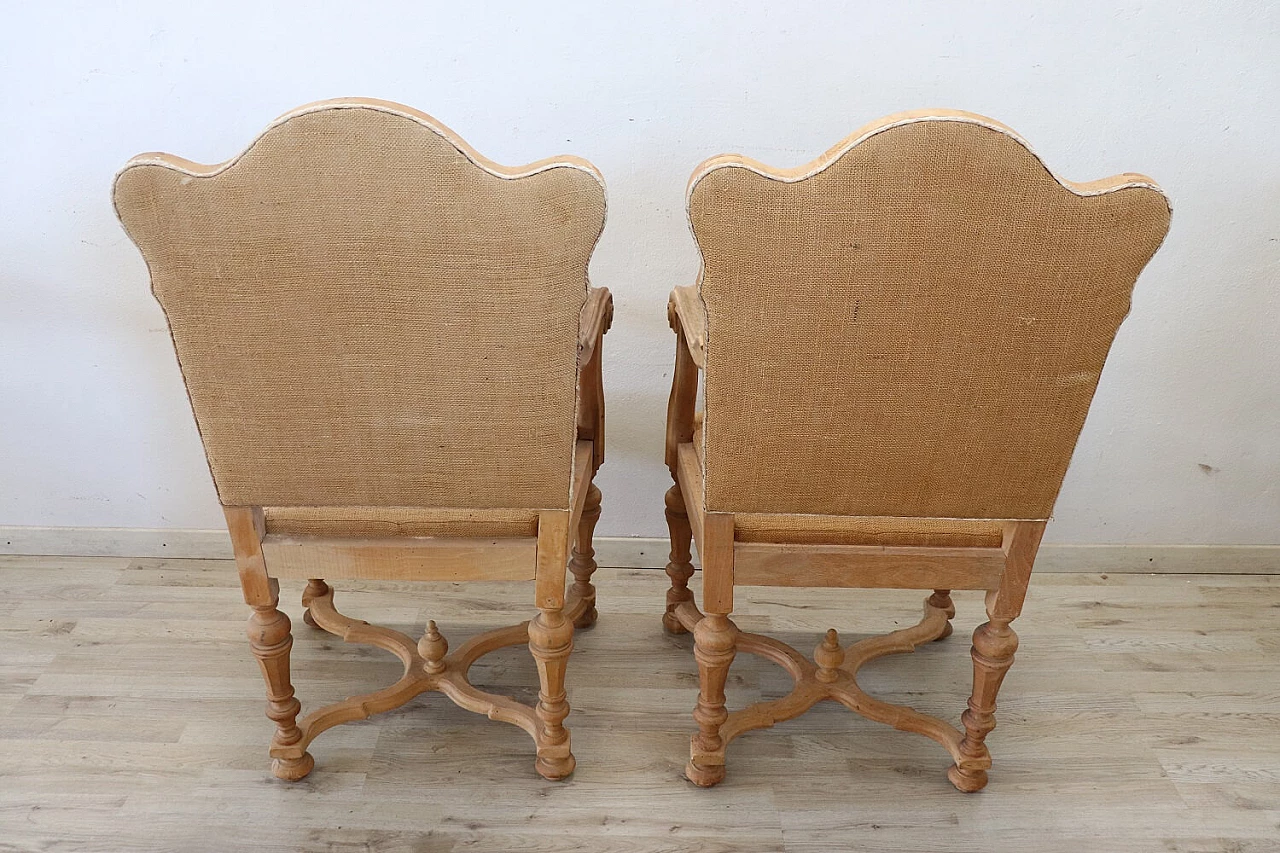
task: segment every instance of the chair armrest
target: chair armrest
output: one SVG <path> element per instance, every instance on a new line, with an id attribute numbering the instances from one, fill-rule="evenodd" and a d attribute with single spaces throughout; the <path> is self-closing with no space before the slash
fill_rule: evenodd
<path id="1" fill-rule="evenodd" d="M 602 339 L 612 323 L 613 304 L 610 292 L 605 288 L 591 288 L 581 311 L 578 347 L 578 387 L 579 399 L 577 435 L 579 441 L 591 441 L 593 448 L 593 472 L 604 462 L 604 434 L 605 430 L 602 370 Z"/>
<path id="2" fill-rule="evenodd" d="M 668 318 L 677 336 L 676 355 L 667 415 L 666 446 L 666 462 L 678 483 L 679 450 L 681 445 L 694 441 L 696 419 L 695 408 L 699 381 L 698 371 L 705 368 L 706 312 L 697 286 L 675 288 L 671 294 L 668 307 Z"/>
<path id="3" fill-rule="evenodd" d="M 669 302 L 669 317 L 674 328 L 676 318 L 693 360 L 699 369 L 705 369 L 706 341 L 706 331 L 707 323 L 705 306 L 701 298 L 698 287 L 694 285 L 673 288 Z"/>
<path id="4" fill-rule="evenodd" d="M 613 313 L 613 303 L 610 291 L 606 288 L 591 288 L 581 311 L 580 318 L 578 347 L 580 364 L 586 364 L 591 358 L 600 339 L 610 329 Z"/>

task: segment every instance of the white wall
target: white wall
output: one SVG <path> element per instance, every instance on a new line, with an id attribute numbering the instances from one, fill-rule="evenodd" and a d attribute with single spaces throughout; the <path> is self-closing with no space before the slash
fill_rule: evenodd
<path id="1" fill-rule="evenodd" d="M 600 166 L 609 184 L 610 219 L 592 266 L 593 281 L 615 291 L 617 320 L 606 345 L 610 456 L 603 474 L 605 535 L 662 535 L 661 496 L 670 481 L 659 460 L 673 342 L 663 313 L 668 289 L 694 280 L 697 257 L 682 214 L 684 181 L 700 159 L 724 151 L 742 152 L 783 167 L 808 161 L 866 121 L 900 109 L 943 105 L 989 114 L 1021 131 L 1061 176 L 1082 181 L 1132 169 L 1156 177 L 1174 199 L 1173 232 L 1139 283 L 1132 315 L 1120 333 L 1065 485 L 1049 538 L 1059 543 L 1280 543 L 1280 108 L 1280 23 L 1265 3 L 922 3 L 804 4 L 809 11 L 781 12 L 782 4 L 674 3 L 624 10 L 622 4 L 345 3 L 165 3 L 10 5 L 0 32 L 0 517 L 0 525 L 218 527 L 221 517 L 158 308 L 148 293 L 144 264 L 113 218 L 107 192 L 114 171 L 135 153 L 157 149 L 212 163 L 236 154 L 269 120 L 292 106 L 327 97 L 362 94 L 400 101 L 431 112 L 492 158 L 514 165 L 557 153 L 578 153 Z"/>

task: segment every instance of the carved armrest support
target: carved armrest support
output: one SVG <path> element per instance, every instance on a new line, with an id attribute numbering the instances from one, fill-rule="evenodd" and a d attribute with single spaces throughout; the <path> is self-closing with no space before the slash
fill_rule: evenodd
<path id="1" fill-rule="evenodd" d="M 578 347 L 578 366 L 579 404 L 577 434 L 578 440 L 590 440 L 593 444 L 593 470 L 598 468 L 604 461 L 604 402 L 602 378 L 602 338 L 611 326 L 613 311 L 612 297 L 607 288 L 591 288 L 581 311 Z"/>
<path id="2" fill-rule="evenodd" d="M 674 287 L 669 300 L 668 312 L 671 325 L 682 335 L 696 366 L 700 369 L 705 369 L 706 341 L 706 331 L 707 323 L 705 307 L 700 295 L 698 286 Z M 676 320 L 680 321 L 677 328 Z"/>
<path id="3" fill-rule="evenodd" d="M 674 288 L 669 301 L 668 314 L 670 323 L 677 336 L 676 355 L 671 395 L 669 400 L 666 439 L 666 462 L 675 478 L 679 459 L 679 445 L 693 441 L 700 420 L 695 413 L 699 370 L 705 368 L 706 314 L 697 286 Z"/>
<path id="4" fill-rule="evenodd" d="M 600 340 L 611 326 L 613 314 L 613 303 L 610 291 L 606 288 L 591 288 L 581 311 L 580 318 L 578 347 L 579 351 L 579 364 L 584 365 L 591 359 Z"/>

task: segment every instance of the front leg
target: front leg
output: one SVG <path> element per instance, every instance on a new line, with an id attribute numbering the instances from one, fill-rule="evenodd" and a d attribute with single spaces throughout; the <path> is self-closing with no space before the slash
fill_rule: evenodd
<path id="1" fill-rule="evenodd" d="M 593 545 L 593 534 L 601 513 L 601 490 L 592 482 L 587 492 L 569 567 L 575 579 L 571 589 L 572 594 L 584 603 L 584 608 L 574 623 L 575 628 L 588 628 L 597 621 L 596 590 L 590 579 L 597 567 Z"/>
<path id="2" fill-rule="evenodd" d="M 690 522 L 681 490 L 677 481 L 667 492 L 665 498 L 665 514 L 668 526 L 671 546 L 670 559 L 666 567 L 666 572 L 670 579 L 670 586 L 666 594 L 666 610 L 662 619 L 665 630 L 671 634 L 684 634 L 687 630 L 677 618 L 675 611 L 682 602 L 693 601 L 694 596 L 687 586 L 695 571 L 691 561 L 692 534 Z"/>

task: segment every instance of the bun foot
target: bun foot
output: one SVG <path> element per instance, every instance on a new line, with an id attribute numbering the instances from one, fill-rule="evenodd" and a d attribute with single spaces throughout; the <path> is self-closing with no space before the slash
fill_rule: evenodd
<path id="1" fill-rule="evenodd" d="M 988 782 L 988 773 L 984 770 L 965 770 L 954 764 L 947 772 L 947 777 L 956 789 L 962 792 L 969 793 L 977 792 L 985 787 Z"/>
<path id="2" fill-rule="evenodd" d="M 539 755 L 535 762 L 535 768 L 539 775 L 551 781 L 557 781 L 564 780 L 572 774 L 576 766 L 576 761 L 572 754 L 568 754 L 562 757 L 546 757 Z"/>
<path id="3" fill-rule="evenodd" d="M 297 781 L 307 776 L 314 768 L 314 758 L 308 753 L 304 753 L 300 758 L 277 758 L 272 761 L 272 772 L 275 777 L 288 781 Z"/>
<path id="4" fill-rule="evenodd" d="M 724 764 L 703 766 L 691 761 L 686 765 L 685 775 L 687 779 L 697 786 L 706 788 L 715 786 L 725 778 L 725 768 Z"/>
<path id="5" fill-rule="evenodd" d="M 587 609 L 574 620 L 574 625 L 575 629 L 584 629 L 589 628 L 596 624 L 598 617 L 598 613 L 597 608 L 593 605 Z"/>

